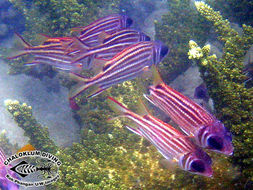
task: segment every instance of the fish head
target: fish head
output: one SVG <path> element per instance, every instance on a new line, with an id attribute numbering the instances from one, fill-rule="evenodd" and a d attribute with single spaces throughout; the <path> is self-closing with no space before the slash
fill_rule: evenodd
<path id="1" fill-rule="evenodd" d="M 232 155 L 234 150 L 232 142 L 232 136 L 230 131 L 225 127 L 223 123 L 218 120 L 217 119 L 214 123 L 209 125 L 206 130 L 208 131 L 206 134 L 205 142 L 205 147 L 213 151 L 227 155 Z"/>
<path id="2" fill-rule="evenodd" d="M 213 172 L 212 167 L 212 161 L 210 156 L 200 148 L 196 148 L 194 152 L 190 152 L 190 153 L 184 155 L 180 160 L 181 165 L 183 168 L 185 170 L 192 173 L 209 177 L 212 177 Z"/>
<path id="3" fill-rule="evenodd" d="M 161 62 L 168 53 L 169 51 L 168 47 L 161 42 L 157 41 L 155 43 L 154 41 L 153 57 L 153 62 L 155 65 Z"/>
<path id="4" fill-rule="evenodd" d="M 129 17 L 125 15 L 122 15 L 121 22 L 123 23 L 121 23 L 123 27 L 124 28 L 128 28 L 133 24 L 133 20 Z"/>

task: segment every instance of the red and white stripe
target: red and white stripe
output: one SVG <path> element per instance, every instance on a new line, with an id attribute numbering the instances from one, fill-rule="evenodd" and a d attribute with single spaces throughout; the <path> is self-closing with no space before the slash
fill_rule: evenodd
<path id="1" fill-rule="evenodd" d="M 154 59 L 154 57 L 158 53 L 159 55 L 160 51 L 159 46 L 160 44 L 156 42 L 140 42 L 130 46 L 114 56 L 113 58 L 107 61 L 101 72 L 95 76 L 89 79 L 84 79 L 85 82 L 71 93 L 71 100 L 77 96 L 88 88 L 96 84 L 100 89 L 99 93 L 113 85 L 118 84 L 127 80 L 133 79 L 143 72 L 146 68 L 150 67 L 152 64 L 156 64 L 160 62 L 160 58 L 159 60 Z M 97 95 L 97 93 L 93 95 Z M 82 78 L 81 76 L 78 77 Z"/>
<path id="2" fill-rule="evenodd" d="M 202 107 L 182 94 L 171 88 L 164 83 L 161 83 L 156 86 L 149 86 L 150 95 L 144 95 L 148 100 L 155 105 L 165 112 L 174 122 L 178 124 L 181 129 L 188 135 L 194 135 L 197 130 L 206 125 L 213 123 L 216 119 Z"/>

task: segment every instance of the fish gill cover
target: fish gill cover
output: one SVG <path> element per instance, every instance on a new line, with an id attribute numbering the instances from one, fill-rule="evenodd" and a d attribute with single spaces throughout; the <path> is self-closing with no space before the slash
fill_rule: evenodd
<path id="1" fill-rule="evenodd" d="M 216 154 L 210 154 L 214 162 L 213 168 L 214 172 L 214 178 L 205 178 L 178 170 L 172 170 L 155 149 L 147 141 L 124 129 L 122 120 L 116 120 L 110 123 L 104 121 L 114 116 L 105 100 L 108 95 L 112 96 L 124 103 L 132 110 L 136 110 L 137 100 L 143 93 L 136 81 L 127 81 L 109 90 L 90 100 L 86 100 L 83 96 L 77 98 L 77 102 L 80 107 L 79 111 L 74 111 L 75 116 L 82 126 L 81 133 L 82 137 L 80 142 L 66 148 L 59 147 L 54 144 L 45 128 L 41 127 L 32 115 L 31 108 L 25 104 L 10 101 L 6 103 L 7 108 L 12 114 L 18 125 L 24 129 L 32 144 L 37 148 L 56 154 L 63 163 L 60 169 L 61 179 L 47 189 L 155 189 L 176 189 L 180 188 L 191 189 L 221 189 L 225 188 L 232 189 L 248 189 L 252 181 L 251 153 L 252 147 L 252 106 L 252 98 L 249 93 L 253 88 L 246 89 L 243 82 L 247 79 L 241 72 L 243 68 L 241 62 L 242 58 L 251 44 L 253 31 L 252 27 L 243 25 L 244 35 L 240 36 L 233 32 L 228 23 L 214 10 L 202 3 L 197 10 L 208 20 L 212 21 L 214 26 L 219 34 L 219 39 L 225 43 L 223 59 L 217 59 L 215 55 L 208 56 L 209 47 L 200 48 L 196 43 L 190 42 L 191 50 L 195 48 L 200 52 L 199 56 L 190 53 L 197 51 L 190 51 L 189 58 L 196 60 L 203 78 L 207 85 L 208 93 L 215 103 L 216 116 L 224 122 L 233 131 L 235 151 L 234 155 L 230 158 Z M 32 32 L 32 27 L 27 29 L 26 39 L 33 41 L 32 33 L 43 33 L 56 35 L 60 34 L 67 34 L 69 27 L 64 25 L 68 15 L 75 15 L 72 10 L 79 10 L 77 5 L 83 4 L 76 1 L 36 1 L 31 5 L 16 0 L 13 4 L 31 14 L 26 14 L 28 26 L 37 25 L 36 30 L 44 27 L 44 30 Z M 83 5 L 87 11 L 97 10 L 87 15 L 88 21 L 83 26 L 94 20 L 104 7 L 119 9 L 116 3 L 111 1 L 105 6 L 98 1 L 85 1 Z M 167 1 L 175 6 L 171 9 L 186 15 L 181 18 L 185 19 L 193 13 L 184 10 L 190 7 L 190 1 Z M 23 71 L 25 61 L 23 60 L 18 63 L 11 62 L 13 72 L 19 73 Z M 190 24 L 187 30 L 174 30 L 174 34 L 184 36 L 197 28 Z M 0 138 L 4 148 L 13 147 L 3 133 Z M 164 28 L 160 25 L 165 37 L 163 41 L 167 43 L 171 41 L 167 32 L 170 25 Z M 174 19 L 176 24 L 178 16 L 174 13 L 163 21 L 168 22 Z M 162 68 L 162 76 L 172 76 L 171 70 Z M 49 16 L 42 19 L 37 15 L 41 12 L 56 16 Z M 63 77 L 62 84 L 69 87 L 73 84 Z M 205 38 L 205 29 L 211 25 L 205 26 L 198 31 L 203 32 L 201 36 Z M 177 44 L 186 47 L 188 42 L 191 38 Z M 175 61 L 175 68 L 180 68 L 181 61 Z M 81 72 L 86 76 L 91 77 L 92 73 Z M 84 17 L 76 17 L 75 23 Z M 175 53 L 177 52 L 177 46 L 172 46 Z M 187 47 L 184 54 L 187 58 Z M 64 6 L 70 8 L 64 10 Z M 72 26 L 80 26 L 79 23 Z"/>

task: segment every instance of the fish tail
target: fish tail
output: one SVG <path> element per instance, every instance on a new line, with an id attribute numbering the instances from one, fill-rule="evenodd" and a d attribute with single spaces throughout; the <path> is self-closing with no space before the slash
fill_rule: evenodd
<path id="1" fill-rule="evenodd" d="M 14 47 L 16 48 L 12 49 L 11 53 L 8 56 L 7 54 L 7 59 L 15 59 L 21 56 L 29 53 L 26 49 L 30 48 L 32 46 L 27 42 L 26 42 L 22 36 L 20 34 L 16 33 L 15 34 L 15 43 Z"/>
<path id="2" fill-rule="evenodd" d="M 69 73 L 69 77 L 74 80 L 78 82 L 74 87 L 70 90 L 69 97 L 72 99 L 76 97 L 82 92 L 86 90 L 90 85 L 89 84 L 89 78 L 86 78 L 78 74 L 74 73 Z"/>
<path id="3" fill-rule="evenodd" d="M 75 98 L 87 89 L 89 88 L 89 86 L 87 82 L 83 82 L 81 81 L 78 83 L 70 89 L 69 94 L 69 103 L 70 107 L 74 110 L 79 110 L 80 108 L 77 103 L 76 104 Z"/>

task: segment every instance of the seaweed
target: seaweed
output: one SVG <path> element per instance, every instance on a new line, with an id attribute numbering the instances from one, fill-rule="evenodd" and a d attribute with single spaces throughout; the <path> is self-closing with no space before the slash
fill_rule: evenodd
<path id="1" fill-rule="evenodd" d="M 243 72 L 244 67 L 243 58 L 247 51 L 253 43 L 253 28 L 250 26 L 242 25 L 243 32 L 242 35 L 238 34 L 235 30 L 231 28 L 228 20 L 223 19 L 219 12 L 214 10 L 209 6 L 203 2 L 195 2 L 198 12 L 212 23 L 216 31 L 219 35 L 218 39 L 224 43 L 223 54 L 222 58 L 218 59 L 215 55 L 209 55 L 210 46 L 206 46 L 202 48 L 199 47 L 196 42 L 192 41 L 189 42 L 190 49 L 189 54 L 189 59 L 193 59 L 200 68 L 201 76 L 207 85 L 209 96 L 213 99 L 216 112 L 216 114 L 232 132 L 234 136 L 233 143 L 235 148 L 234 155 L 229 159 L 233 164 L 240 167 L 242 174 L 235 180 L 235 184 L 246 184 L 253 176 L 252 163 L 253 151 L 252 153 L 253 145 L 252 139 L 253 137 L 252 128 L 253 124 L 252 107 L 253 103 L 252 88 L 246 88 L 244 82 L 247 78 Z"/>
<path id="2" fill-rule="evenodd" d="M 190 40 L 194 39 L 199 43 L 203 45 L 205 42 L 209 32 L 210 26 L 206 20 L 199 15 L 191 4 L 191 0 L 184 0 L 180 1 L 176 0 L 168 0 L 168 14 L 162 16 L 161 22 L 155 21 L 156 39 L 163 41 L 170 49 L 169 53 L 160 65 L 160 70 L 164 81 L 169 82 L 175 78 L 180 74 L 185 71 L 192 65 L 187 58 L 187 53 L 188 49 L 186 45 Z"/>

